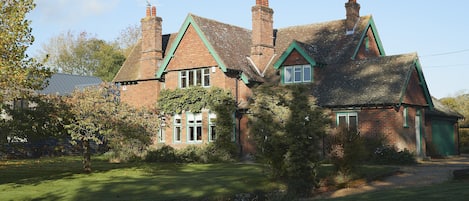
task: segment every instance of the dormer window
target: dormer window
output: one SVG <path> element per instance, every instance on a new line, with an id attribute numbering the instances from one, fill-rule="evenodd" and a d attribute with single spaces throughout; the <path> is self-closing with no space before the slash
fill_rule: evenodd
<path id="1" fill-rule="evenodd" d="M 287 84 L 298 83 L 311 83 L 312 81 L 312 74 L 311 65 L 296 65 L 292 66 L 287 66 L 283 67 L 283 83 Z"/>
<path id="2" fill-rule="evenodd" d="M 180 71 L 179 76 L 179 87 L 182 88 L 186 88 L 194 86 L 198 86 L 209 87 L 210 85 L 210 68 L 203 68 L 199 69 L 193 69 Z"/>

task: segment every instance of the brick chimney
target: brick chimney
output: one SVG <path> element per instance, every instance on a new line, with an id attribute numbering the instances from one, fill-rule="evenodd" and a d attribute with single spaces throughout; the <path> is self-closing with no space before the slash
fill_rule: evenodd
<path id="1" fill-rule="evenodd" d="M 162 43 L 162 18 L 156 16 L 156 7 L 154 6 L 148 5 L 146 9 L 146 16 L 141 19 L 142 39 L 142 50 L 141 63 L 139 75 L 139 79 L 154 79 L 157 68 L 158 62 L 160 60 L 163 58 Z"/>
<path id="2" fill-rule="evenodd" d="M 251 58 L 253 62 L 256 66 L 262 75 L 271 60 L 274 54 L 274 43 L 273 16 L 274 12 L 273 9 L 269 8 L 269 0 L 256 0 L 256 5 L 252 7 L 252 37 Z"/>
<path id="3" fill-rule="evenodd" d="M 346 32 L 349 33 L 353 33 L 356 25 L 359 20 L 360 16 L 359 12 L 360 10 L 360 4 L 358 4 L 356 0 L 349 0 L 348 3 L 345 3 L 346 13 L 346 23 L 345 21 L 346 27 Z"/>

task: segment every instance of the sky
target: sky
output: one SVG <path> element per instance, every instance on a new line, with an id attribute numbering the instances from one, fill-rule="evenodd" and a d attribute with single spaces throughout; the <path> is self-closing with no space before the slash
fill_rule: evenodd
<path id="1" fill-rule="evenodd" d="M 431 95 L 437 98 L 453 96 L 463 93 L 469 93 L 469 11 L 469 1 L 461 0 L 448 0 L 444 1 L 428 0 L 357 0 L 361 5 L 360 14 L 373 16 L 383 46 L 387 55 L 403 54 L 417 52 L 420 58 L 425 78 Z M 112 41 L 116 39 L 121 31 L 130 26 L 139 24 L 141 18 L 145 16 L 147 0 L 40 0 L 36 0 L 37 7 L 27 16 L 32 22 L 33 34 L 36 38 L 35 42 L 27 52 L 33 56 L 37 54 L 43 45 L 47 43 L 50 39 L 68 31 L 76 33 L 85 31 L 107 41 Z M 188 13 L 230 24 L 251 29 L 251 7 L 255 4 L 255 0 L 240 0 L 234 1 L 218 0 L 148 0 L 153 5 L 157 5 L 157 15 L 163 18 L 163 34 L 178 32 Z M 290 26 L 309 24 L 341 19 L 345 18 L 345 4 L 348 0 L 269 0 L 270 6 L 274 11 L 274 28 L 282 28 Z"/>

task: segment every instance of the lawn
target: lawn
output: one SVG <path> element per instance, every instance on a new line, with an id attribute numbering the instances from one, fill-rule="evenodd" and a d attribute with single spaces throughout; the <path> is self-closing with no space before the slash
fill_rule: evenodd
<path id="1" fill-rule="evenodd" d="M 355 195 L 345 197 L 341 198 L 329 199 L 324 200 L 331 201 L 354 201 L 358 200 L 363 201 L 373 200 L 388 201 L 465 201 L 469 200 L 469 181 L 452 181 L 446 183 L 423 187 L 408 188 L 402 189 L 397 189 L 378 191 Z"/>
<path id="2" fill-rule="evenodd" d="M 44 158 L 33 160 L 0 161 L 0 200 L 126 200 L 195 200 L 205 198 L 214 198 L 219 201 L 239 193 L 269 192 L 285 188 L 283 184 L 269 179 L 261 165 L 257 164 L 199 164 L 147 163 L 141 162 L 116 164 L 110 163 L 98 157 L 92 158 L 93 168 L 93 173 L 89 174 L 82 173 L 81 157 L 61 157 L 59 158 Z M 350 179 L 364 181 L 374 179 L 396 170 L 385 166 L 362 166 L 359 172 Z M 333 178 L 333 167 L 329 165 L 322 165 L 319 172 L 320 178 Z"/>
<path id="3" fill-rule="evenodd" d="M 281 187 L 278 183 L 269 181 L 262 171 L 262 166 L 255 164 L 167 164 L 145 163 L 111 164 L 99 159 L 92 159 L 94 172 L 90 174 L 81 174 L 81 160 L 77 157 L 56 158 L 32 160 L 0 161 L 0 200 L 114 200 L 168 200 L 195 199 L 203 197 L 217 197 L 236 194 L 241 192 L 270 191 Z"/>

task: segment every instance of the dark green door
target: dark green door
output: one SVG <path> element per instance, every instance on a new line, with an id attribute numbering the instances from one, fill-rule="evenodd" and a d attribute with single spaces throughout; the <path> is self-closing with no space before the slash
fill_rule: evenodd
<path id="1" fill-rule="evenodd" d="M 432 141 L 435 146 L 435 147 L 440 154 L 444 156 L 451 155 L 455 155 L 457 154 L 455 142 L 454 129 L 452 122 L 441 120 L 433 120 L 432 129 Z"/>

